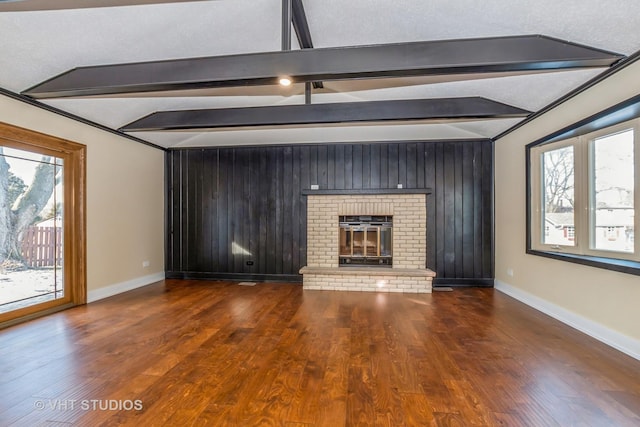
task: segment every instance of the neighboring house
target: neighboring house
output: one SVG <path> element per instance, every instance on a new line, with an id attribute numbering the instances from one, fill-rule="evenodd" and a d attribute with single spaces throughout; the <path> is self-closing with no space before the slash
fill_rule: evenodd
<path id="1" fill-rule="evenodd" d="M 575 234 L 574 218 L 573 213 L 567 212 L 561 213 L 545 213 L 545 243 L 564 245 L 573 245 Z"/>
<path id="2" fill-rule="evenodd" d="M 595 213 L 596 225 L 596 239 L 595 246 L 602 249 L 617 250 L 623 250 L 632 248 L 634 240 L 634 209 L 625 207 L 619 208 L 597 209 Z M 573 213 L 547 213 L 545 216 L 545 242 L 550 244 L 569 245 L 574 245 L 575 231 Z"/>
<path id="3" fill-rule="evenodd" d="M 616 250 L 620 250 L 629 252 L 633 251 L 634 233 L 634 209 L 626 208 L 615 208 L 613 209 L 597 209 L 595 214 L 596 222 L 596 247 L 605 249 Z"/>

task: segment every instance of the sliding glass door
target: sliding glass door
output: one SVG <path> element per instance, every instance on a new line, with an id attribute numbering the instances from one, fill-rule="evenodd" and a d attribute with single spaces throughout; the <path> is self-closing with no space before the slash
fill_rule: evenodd
<path id="1" fill-rule="evenodd" d="M 78 304 L 84 303 L 86 298 L 85 274 L 84 205 L 84 146 L 0 123 L 0 325 Z"/>
<path id="2" fill-rule="evenodd" d="M 62 158 L 41 155 L 22 150 L 0 147 L 0 201 L 5 201 L 0 206 L 0 250 L 0 314 L 47 301 L 64 298 L 64 265 L 63 261 L 64 249 L 63 229 L 64 207 L 64 163 Z"/>

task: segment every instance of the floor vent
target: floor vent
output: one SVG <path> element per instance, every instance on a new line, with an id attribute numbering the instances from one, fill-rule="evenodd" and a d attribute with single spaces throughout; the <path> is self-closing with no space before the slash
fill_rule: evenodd
<path id="1" fill-rule="evenodd" d="M 239 282 L 238 285 L 243 286 L 254 286 L 258 283 L 254 282 Z"/>
<path id="2" fill-rule="evenodd" d="M 449 287 L 436 286 L 432 288 L 433 293 L 434 292 L 444 292 L 453 291 L 453 288 Z"/>

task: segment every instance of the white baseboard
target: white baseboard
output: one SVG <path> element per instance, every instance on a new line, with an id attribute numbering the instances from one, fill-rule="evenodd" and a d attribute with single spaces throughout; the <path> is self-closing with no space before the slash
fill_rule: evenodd
<path id="1" fill-rule="evenodd" d="M 544 313 L 610 346 L 640 361 L 640 341 L 632 338 L 570 311 L 536 296 L 496 279 L 494 285 L 495 289 L 508 295 L 539 311 Z"/>
<path id="2" fill-rule="evenodd" d="M 87 303 L 93 302 L 112 296 L 148 285 L 165 279 L 165 272 L 161 272 L 118 283 L 94 290 L 89 290 L 87 296 Z"/>

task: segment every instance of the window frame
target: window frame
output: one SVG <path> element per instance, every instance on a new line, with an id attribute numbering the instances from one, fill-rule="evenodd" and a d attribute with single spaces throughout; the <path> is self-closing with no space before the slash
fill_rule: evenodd
<path id="1" fill-rule="evenodd" d="M 594 183 L 592 171 L 594 163 L 593 156 L 594 140 L 633 128 L 634 135 L 634 234 L 640 228 L 640 94 L 613 107 L 558 131 L 526 146 L 527 205 L 526 210 L 527 244 L 526 253 L 535 255 L 632 274 L 640 275 L 640 244 L 634 235 L 634 253 L 629 253 L 593 248 L 591 229 L 595 208 L 592 204 L 592 190 Z M 574 205 L 575 246 L 548 244 L 542 243 L 544 235 L 542 212 L 542 181 L 543 177 L 541 157 L 542 153 L 567 146 L 574 146 Z"/>

